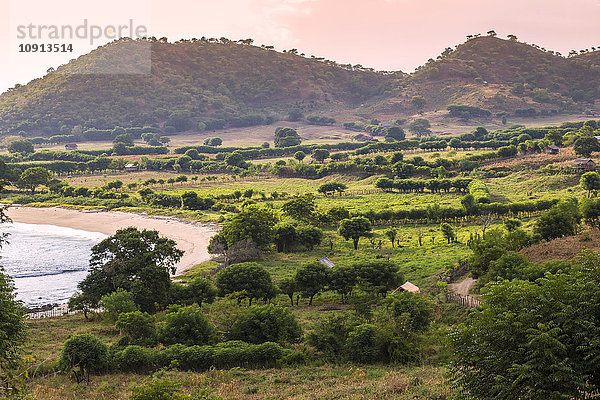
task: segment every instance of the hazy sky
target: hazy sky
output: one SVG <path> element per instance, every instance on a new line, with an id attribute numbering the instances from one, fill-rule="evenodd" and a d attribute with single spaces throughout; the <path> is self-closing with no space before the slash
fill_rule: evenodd
<path id="1" fill-rule="evenodd" d="M 423 0 L 419 1 L 399 0 L 224 0 L 217 1 L 151 0 L 105 0 L 98 2 L 67 0 L 40 1 L 24 0 L 0 0 L 0 79 L 0 91 L 43 75 L 48 68 L 59 65 L 111 40 L 103 36 L 91 44 L 89 39 L 43 39 L 43 43 L 73 44 L 73 53 L 59 54 L 26 54 L 18 52 L 18 45 L 41 42 L 29 37 L 18 39 L 18 26 L 67 25 L 77 28 L 87 18 L 88 24 L 105 28 L 110 25 L 133 24 L 147 29 L 150 36 L 167 36 L 171 42 L 182 38 L 203 37 L 253 38 L 257 44 L 274 45 L 278 50 L 294 48 L 309 55 L 321 56 L 344 63 L 357 63 L 378 69 L 411 71 L 431 58 L 435 58 L 444 48 L 463 42 L 467 34 L 484 33 L 493 28 L 501 38 L 513 33 L 521 40 L 566 54 L 569 50 L 600 46 L 600 0 Z"/>

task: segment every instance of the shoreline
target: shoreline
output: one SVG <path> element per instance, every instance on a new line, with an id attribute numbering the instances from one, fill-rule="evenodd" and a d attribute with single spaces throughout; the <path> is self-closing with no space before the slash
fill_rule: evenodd
<path id="1" fill-rule="evenodd" d="M 176 265 L 177 269 L 175 276 L 181 275 L 188 269 L 197 264 L 210 260 L 211 256 L 208 252 L 207 247 L 212 236 L 218 232 L 216 227 L 191 221 L 186 221 L 170 217 L 156 217 L 118 211 L 84 211 L 57 207 L 37 208 L 22 206 L 10 206 L 6 212 L 13 222 L 32 224 L 52 225 L 92 232 L 97 232 L 108 235 L 113 235 L 117 230 L 131 226 L 141 229 L 157 230 L 161 235 L 176 241 L 177 247 L 185 252 L 180 262 Z"/>

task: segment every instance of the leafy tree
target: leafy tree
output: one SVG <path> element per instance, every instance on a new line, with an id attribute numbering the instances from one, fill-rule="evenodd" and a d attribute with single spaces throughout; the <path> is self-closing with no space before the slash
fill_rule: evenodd
<path id="1" fill-rule="evenodd" d="M 346 240 L 353 239 L 354 249 L 357 250 L 360 238 L 369 236 L 372 229 L 371 223 L 367 218 L 363 217 L 353 217 L 355 218 L 345 219 L 340 222 L 338 233 Z"/>
<path id="2" fill-rule="evenodd" d="M 405 140 L 406 136 L 404 131 L 401 127 L 397 126 L 392 126 L 387 129 L 387 132 L 385 137 L 386 139 L 390 138 L 399 141 Z"/>
<path id="3" fill-rule="evenodd" d="M 288 201 L 282 205 L 281 209 L 284 214 L 293 219 L 300 221 L 307 222 L 307 223 L 313 221 L 315 217 L 316 205 L 315 201 L 315 197 L 312 193 L 307 193 L 296 197 Z"/>
<path id="4" fill-rule="evenodd" d="M 431 126 L 428 120 L 421 118 L 414 120 L 409 126 L 409 131 L 418 137 L 426 136 L 431 134 L 430 126 L 431 128 Z"/>
<path id="5" fill-rule="evenodd" d="M 266 249 L 273 242 L 274 236 L 274 228 L 277 222 L 277 219 L 271 210 L 254 206 L 250 206 L 235 216 L 229 223 L 224 226 L 221 233 L 223 238 L 229 247 L 233 246 L 236 243 L 250 238 L 259 248 Z"/>
<path id="6" fill-rule="evenodd" d="M 197 304 L 201 307 L 203 303 L 212 303 L 217 295 L 217 291 L 210 280 L 199 276 L 194 278 L 186 284 L 181 284 L 173 282 L 171 283 L 170 294 L 170 303 L 173 304 L 188 305 Z"/>
<path id="7" fill-rule="evenodd" d="M 580 184 L 582 188 L 588 192 L 588 199 L 591 195 L 591 193 L 600 190 L 600 175 L 596 172 L 587 172 L 582 175 L 580 179 Z"/>
<path id="8" fill-rule="evenodd" d="M 505 218 L 503 222 L 503 225 L 506 230 L 510 233 L 517 231 L 517 229 L 521 227 L 522 223 L 520 220 L 516 219 Z"/>
<path id="9" fill-rule="evenodd" d="M 295 316 L 288 309 L 270 304 L 262 306 L 253 306 L 238 316 L 227 334 L 228 340 L 241 340 L 249 343 L 258 344 L 268 342 L 274 342 L 283 345 L 296 343 L 302 338 L 302 329 Z"/>
<path id="10" fill-rule="evenodd" d="M 342 206 L 334 206 L 327 211 L 327 216 L 329 220 L 333 223 L 339 223 L 341 220 L 350 218 L 350 213 L 347 208 L 346 208 Z"/>
<path id="11" fill-rule="evenodd" d="M 388 229 L 385 232 L 386 237 L 390 240 L 393 249 L 394 246 L 394 243 L 397 236 L 397 232 L 396 229 L 392 228 Z"/>
<path id="12" fill-rule="evenodd" d="M 120 313 L 126 313 L 136 311 L 137 307 L 134 301 L 133 295 L 119 287 L 115 292 L 102 296 L 101 301 L 109 321 L 116 321 Z"/>
<path id="13" fill-rule="evenodd" d="M 164 326 L 161 333 L 161 342 L 167 345 L 179 343 L 189 346 L 211 344 L 217 340 L 215 328 L 210 323 L 208 319 L 202 312 L 198 306 L 192 305 L 193 306 L 182 307 L 167 313 Z"/>
<path id="14" fill-rule="evenodd" d="M 51 173 L 46 169 L 42 167 L 33 167 L 25 170 L 21 175 L 19 179 L 19 186 L 30 189 L 32 194 L 36 193 L 35 192 L 35 188 L 40 185 L 47 185 L 50 181 L 51 177 Z"/>
<path id="15" fill-rule="evenodd" d="M 133 227 L 118 230 L 113 236 L 102 241 L 93 247 L 90 262 L 90 271 L 88 275 L 79 285 L 81 292 L 92 304 L 96 305 L 102 296 L 121 288 L 132 293 L 135 301 L 142 311 L 154 311 L 166 304 L 170 285 L 170 273 L 175 273 L 175 265 L 181 258 L 184 252 L 176 248 L 175 240 L 160 237 L 157 231 L 147 230 L 140 231 Z"/>
<path id="16" fill-rule="evenodd" d="M 324 235 L 322 230 L 314 226 L 308 225 L 301 225 L 296 229 L 297 235 L 298 244 L 305 246 L 307 250 L 311 251 L 322 242 Z"/>
<path id="17" fill-rule="evenodd" d="M 122 143 L 122 144 L 127 147 L 131 147 L 135 146 L 133 140 L 130 135 L 125 133 L 126 134 L 120 134 L 116 136 L 113 140 L 113 145 L 115 145 L 118 143 Z"/>
<path id="18" fill-rule="evenodd" d="M 329 269 L 324 265 L 319 262 L 312 262 L 305 265 L 297 270 L 294 279 L 298 291 L 305 297 L 309 297 L 309 305 L 312 305 L 312 303 L 314 296 L 325 288 L 329 280 Z"/>
<path id="19" fill-rule="evenodd" d="M 580 137 L 573 143 L 573 148 L 576 154 L 585 157 L 590 157 L 593 152 L 600 151 L 600 145 L 598 142 L 598 140 L 593 137 Z"/>
<path id="20" fill-rule="evenodd" d="M 0 267 L 0 384 L 7 385 L 11 383 L 11 375 L 10 371 L 17 366 L 19 359 L 19 348 L 25 336 L 26 328 L 24 321 L 24 314 L 20 302 L 15 299 L 15 289 L 11 278 L 3 273 L 3 271 Z M 4 222 L 6 218 L 3 210 L 0 210 L 0 216 Z M 0 240 L 0 246 L 4 241 L 3 236 Z"/>
<path id="21" fill-rule="evenodd" d="M 344 183 L 333 182 L 329 182 L 320 185 L 317 190 L 318 192 L 323 194 L 326 195 L 331 194 L 337 192 L 341 194 L 342 193 L 347 189 L 347 185 L 343 184 Z"/>
<path id="22" fill-rule="evenodd" d="M 453 228 L 450 224 L 446 223 L 442 223 L 440 227 L 443 235 L 447 240 L 449 245 L 453 240 L 454 242 L 456 235 Z"/>
<path id="23" fill-rule="evenodd" d="M 206 138 L 203 143 L 205 145 L 217 147 L 222 145 L 223 141 L 221 138 L 217 137 L 209 137 L 211 138 Z"/>
<path id="24" fill-rule="evenodd" d="M 335 291 L 342 296 L 342 303 L 350 295 L 357 282 L 356 272 L 353 268 L 349 267 L 335 266 L 330 270 L 329 285 L 329 289 Z"/>
<path id="25" fill-rule="evenodd" d="M 304 115 L 301 110 L 297 109 L 293 109 L 289 111 L 288 116 L 288 121 L 295 122 L 301 120 L 304 116 Z"/>
<path id="26" fill-rule="evenodd" d="M 517 398 L 522 399 L 557 399 L 580 398 L 600 390 L 600 375 L 597 365 L 598 349 L 591 344 L 600 340 L 599 326 L 600 302 L 599 260 L 597 254 L 587 251 L 580 258 L 580 264 L 574 271 L 567 273 L 549 274 L 535 282 L 505 280 L 486 286 L 486 296 L 481 311 L 470 313 L 464 323 L 456 327 L 450 336 L 453 353 L 451 369 L 455 383 L 463 388 L 467 395 L 474 398 L 499 399 Z"/>
<path id="27" fill-rule="evenodd" d="M 293 305 L 294 307 L 294 295 L 296 292 L 296 284 L 294 279 L 292 278 L 284 278 L 279 282 L 278 286 L 281 293 L 286 294 L 290 299 L 292 307 Z"/>
<path id="28" fill-rule="evenodd" d="M 576 234 L 581 218 L 581 214 L 578 207 L 577 199 L 573 198 L 567 198 L 562 200 L 546 212 L 535 222 L 534 233 L 540 235 L 543 239 L 548 240 L 559 238 L 563 236 L 571 236 Z"/>
<path id="29" fill-rule="evenodd" d="M 224 296 L 228 294 L 239 293 L 238 299 L 248 298 L 250 306 L 253 299 L 263 299 L 267 300 L 273 298 L 277 292 L 277 288 L 272 282 L 270 274 L 259 264 L 249 262 L 245 263 L 234 264 L 222 270 L 217 276 L 216 281 L 216 285 L 220 295 Z"/>
<path id="30" fill-rule="evenodd" d="M 175 132 L 180 132 L 185 131 L 191 128 L 193 124 L 192 125 L 191 115 L 190 111 L 186 110 L 179 110 L 177 111 L 173 111 L 168 118 L 165 123 L 165 127 L 167 126 L 171 126 L 175 128 Z"/>
<path id="31" fill-rule="evenodd" d="M 234 166 L 246 169 L 247 165 L 242 154 L 238 151 L 234 151 L 234 152 L 229 154 L 225 157 L 225 161 L 228 165 L 233 166 Z"/>
<path id="32" fill-rule="evenodd" d="M 154 317 L 147 313 L 139 311 L 133 311 L 131 312 L 121 313 L 116 322 L 115 327 L 130 339 L 130 344 L 145 345 L 154 345 L 156 342 L 157 331 L 156 330 L 156 322 Z"/>
<path id="33" fill-rule="evenodd" d="M 556 129 L 550 129 L 544 138 L 546 140 L 552 144 L 557 146 L 561 146 L 563 143 L 563 135 L 560 130 Z"/>
<path id="34" fill-rule="evenodd" d="M 330 152 L 328 150 L 324 149 L 316 149 L 315 151 L 314 149 L 313 155 L 312 155 L 314 159 L 320 162 L 322 162 L 330 156 Z"/>
<path id="35" fill-rule="evenodd" d="M 16 153 L 24 155 L 30 154 L 35 152 L 33 145 L 30 140 L 17 140 L 19 141 L 14 141 L 10 143 L 8 147 L 8 151 L 11 153 Z"/>
<path id="36" fill-rule="evenodd" d="M 359 286 L 364 290 L 375 294 L 379 294 L 385 297 L 386 293 L 391 290 L 396 289 L 400 283 L 402 277 L 398 270 L 397 265 L 389 261 L 378 260 L 376 261 L 364 261 L 353 264 L 352 267 L 355 272 Z"/>
<path id="37" fill-rule="evenodd" d="M 584 199 L 580 206 L 581 213 L 585 221 L 589 226 L 600 229 L 600 199 Z"/>
<path id="38" fill-rule="evenodd" d="M 431 304 L 421 296 L 408 292 L 401 291 L 389 296 L 383 301 L 379 307 L 379 312 L 383 311 L 388 318 L 397 319 L 404 315 L 408 315 L 408 322 L 410 330 L 419 332 L 424 331 L 428 328 L 433 319 L 433 308 Z"/>
<path id="39" fill-rule="evenodd" d="M 302 141 L 296 130 L 292 128 L 276 128 L 274 142 L 275 147 L 291 147 L 299 145 Z"/>
<path id="40" fill-rule="evenodd" d="M 89 382 L 89 374 L 95 372 L 101 371 L 107 367 L 109 359 L 108 347 L 94 335 L 88 334 L 79 334 L 71 337 L 66 341 L 61 354 L 60 362 L 63 367 L 70 369 L 76 377 L 77 382 Z"/>
<path id="41" fill-rule="evenodd" d="M 277 252 L 284 252 L 289 250 L 293 245 L 296 241 L 298 237 L 296 230 L 296 224 L 290 221 L 278 224 L 275 229 L 275 237 L 274 241 L 277 247 Z"/>
<path id="42" fill-rule="evenodd" d="M 306 154 L 302 151 L 298 151 L 295 153 L 294 154 L 293 158 L 300 162 L 306 157 Z"/>

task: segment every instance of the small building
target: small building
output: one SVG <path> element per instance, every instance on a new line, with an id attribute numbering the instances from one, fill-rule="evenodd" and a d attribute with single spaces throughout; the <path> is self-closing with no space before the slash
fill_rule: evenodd
<path id="1" fill-rule="evenodd" d="M 394 291 L 393 293 L 395 293 L 399 291 L 405 291 L 413 293 L 420 293 L 420 289 L 415 285 L 408 281 L 406 282 L 395 290 Z"/>
<path id="2" fill-rule="evenodd" d="M 78 149 L 78 145 L 75 143 L 68 143 L 66 144 L 65 145 L 65 150 L 69 151 L 73 150 L 77 150 Z"/>
<path id="3" fill-rule="evenodd" d="M 128 172 L 134 172 L 138 171 L 138 166 L 135 164 L 128 164 L 125 166 L 125 170 Z"/>
<path id="4" fill-rule="evenodd" d="M 592 160 L 590 159 L 580 158 L 571 162 L 569 165 L 570 168 L 581 171 L 593 171 L 595 168 L 596 163 Z"/>
<path id="5" fill-rule="evenodd" d="M 560 149 L 558 146 L 552 145 L 548 145 L 544 150 L 545 153 L 550 154 L 558 154 L 560 153 Z"/>
<path id="6" fill-rule="evenodd" d="M 335 267 L 335 264 L 327 257 L 321 257 L 323 258 L 318 258 L 317 260 L 329 268 L 331 268 Z"/>

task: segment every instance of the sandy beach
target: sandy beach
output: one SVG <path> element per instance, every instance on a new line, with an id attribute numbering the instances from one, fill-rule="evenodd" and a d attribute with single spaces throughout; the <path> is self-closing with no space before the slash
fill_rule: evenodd
<path id="1" fill-rule="evenodd" d="M 7 214 L 14 222 L 51 225 L 93 232 L 98 232 L 108 235 L 112 235 L 119 229 L 133 226 L 139 229 L 146 229 L 157 230 L 161 235 L 176 240 L 178 248 L 186 252 L 177 266 L 177 276 L 187 269 L 199 263 L 206 261 L 211 258 L 207 250 L 210 238 L 217 232 L 216 228 L 208 225 L 190 222 L 186 222 L 166 217 L 145 216 L 131 213 L 117 212 L 80 211 L 55 207 L 49 208 L 9 207 Z"/>

